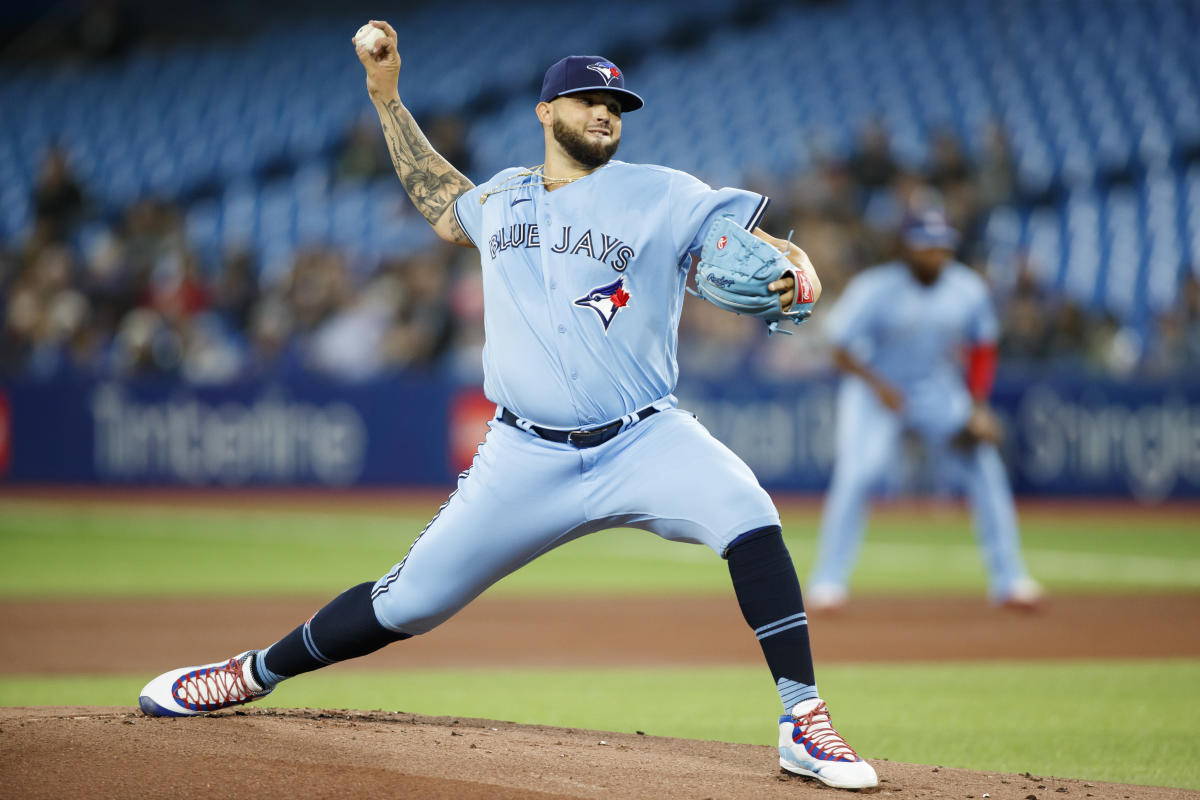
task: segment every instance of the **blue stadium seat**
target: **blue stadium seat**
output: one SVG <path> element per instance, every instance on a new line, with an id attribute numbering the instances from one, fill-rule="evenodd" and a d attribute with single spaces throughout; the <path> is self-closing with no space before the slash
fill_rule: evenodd
<path id="1" fill-rule="evenodd" d="M 1012 209 L 993 216 L 986 238 L 995 247 L 1030 248 L 1045 283 L 1084 303 L 1134 319 L 1167 307 L 1182 270 L 1200 259 L 1200 172 L 1183 162 L 1200 148 L 1200 48 L 1195 48 L 1196 6 L 1171 0 L 1137 2 L 928 0 L 881 4 L 871 0 L 770 7 L 766 24 L 746 29 L 717 23 L 736 7 L 732 0 L 704 0 L 683 6 L 614 0 L 585 27 L 566 24 L 553 3 L 427 5 L 410 12 L 401 33 L 405 103 L 418 115 L 462 108 L 480 94 L 494 93 L 505 101 L 469 130 L 478 179 L 508 165 L 540 162 L 532 93 L 546 64 L 567 52 L 640 45 L 648 55 L 627 73 L 648 104 L 628 127 L 621 157 L 686 168 L 715 183 L 738 183 L 751 174 L 784 174 L 812 163 L 815 154 L 848 155 L 863 124 L 876 117 L 887 121 L 896 158 L 909 167 L 922 167 L 934 132 L 946 126 L 973 151 L 986 121 L 1000 120 L 1013 145 L 1021 188 L 1036 195 L 1060 187 L 1065 199 L 1050 208 Z M 313 238 L 366 239 L 379 252 L 427 235 L 419 220 L 374 220 L 365 230 L 354 211 L 376 196 L 370 185 L 345 194 L 320 184 L 333 148 L 369 106 L 362 88 L 362 73 L 346 39 L 362 20 L 334 10 L 324 17 L 278 24 L 245 39 L 174 45 L 170 51 L 147 46 L 114 63 L 51 72 L 16 68 L 0 70 L 0 107 L 22 111 L 0 117 L 0 236 L 15 238 L 29 227 L 31 191 L 48 142 L 62 142 L 94 199 L 115 211 L 148 192 L 180 196 L 215 180 L 226 186 L 221 197 L 188 210 L 188 228 L 200 247 L 212 249 L 233 241 L 258 242 L 277 256 Z M 698 50 L 655 49 L 684 19 L 707 28 L 711 38 Z M 301 164 L 308 177 L 248 189 L 266 167 L 282 161 Z M 436 31 L 454 31 L 459 45 L 446 49 Z M 1128 187 L 1106 185 L 1116 173 L 1133 181 Z M 1134 293 L 1110 288 L 1128 279 Z"/>

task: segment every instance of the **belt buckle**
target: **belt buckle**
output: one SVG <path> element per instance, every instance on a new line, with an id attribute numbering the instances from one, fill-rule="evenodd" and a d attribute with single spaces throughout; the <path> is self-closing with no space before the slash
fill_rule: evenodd
<path id="1" fill-rule="evenodd" d="M 614 425 L 610 423 L 611 424 L 588 430 L 574 430 L 568 433 L 567 438 L 568 443 L 578 448 L 593 446 L 602 442 L 611 437 L 609 434 Z M 616 423 L 618 429 L 620 423 Z"/>
<path id="2" fill-rule="evenodd" d="M 586 446 L 586 437 L 595 436 L 596 431 L 574 430 L 568 433 L 567 438 L 568 443 L 578 448 Z"/>

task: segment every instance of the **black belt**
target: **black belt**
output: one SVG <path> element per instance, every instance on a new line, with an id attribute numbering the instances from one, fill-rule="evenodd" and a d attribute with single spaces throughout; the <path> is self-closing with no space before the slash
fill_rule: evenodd
<path id="1" fill-rule="evenodd" d="M 502 408 L 498 420 L 520 430 L 527 430 L 546 440 L 564 444 L 569 444 L 580 449 L 594 447 L 609 441 L 619 433 L 625 424 L 625 419 L 619 419 L 601 426 L 587 429 L 567 430 L 547 428 L 531 424 L 527 428 L 518 424 L 518 417 L 506 408 Z M 638 411 L 636 415 L 638 421 L 643 420 L 660 411 L 655 406 L 649 406 Z"/>

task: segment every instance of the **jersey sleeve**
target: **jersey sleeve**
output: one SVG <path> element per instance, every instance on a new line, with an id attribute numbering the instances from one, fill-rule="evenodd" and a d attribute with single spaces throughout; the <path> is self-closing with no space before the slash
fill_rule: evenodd
<path id="1" fill-rule="evenodd" d="M 671 222 L 676 252 L 698 254 L 712 223 L 723 215 L 730 215 L 748 230 L 755 230 L 769 202 L 769 198 L 753 192 L 731 188 L 713 189 L 701 181 L 685 173 L 677 173 L 671 185 Z"/>
<path id="2" fill-rule="evenodd" d="M 473 188 L 459 197 L 453 204 L 453 210 L 457 221 L 476 248 L 480 239 L 480 231 L 482 224 L 482 206 L 479 199 L 486 188 L 481 185 Z"/>
<path id="3" fill-rule="evenodd" d="M 870 334 L 874 317 L 875 276 L 869 271 L 857 276 L 850 281 L 842 294 L 825 315 L 824 328 L 827 340 L 834 346 L 844 349 L 849 349 L 857 342 Z"/>
<path id="4" fill-rule="evenodd" d="M 986 285 L 981 279 L 976 294 L 975 307 L 968 326 L 967 337 L 972 344 L 995 344 L 999 337 L 999 323 L 995 308 Z"/>

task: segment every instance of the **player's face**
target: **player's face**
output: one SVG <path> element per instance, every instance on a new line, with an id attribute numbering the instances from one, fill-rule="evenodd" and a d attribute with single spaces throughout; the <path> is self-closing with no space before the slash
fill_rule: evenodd
<path id="1" fill-rule="evenodd" d="M 567 154 L 584 167 L 593 168 L 603 165 L 616 153 L 620 142 L 621 128 L 621 106 L 614 96 L 605 92 L 588 92 L 556 98 L 550 105 L 552 126 L 554 138 Z"/>
<path id="2" fill-rule="evenodd" d="M 943 248 L 933 248 L 924 247 L 908 249 L 908 261 L 917 279 L 923 283 L 930 284 L 936 282 L 944 265 L 953 255 L 951 251 Z"/>

